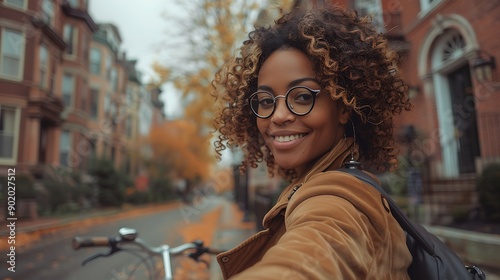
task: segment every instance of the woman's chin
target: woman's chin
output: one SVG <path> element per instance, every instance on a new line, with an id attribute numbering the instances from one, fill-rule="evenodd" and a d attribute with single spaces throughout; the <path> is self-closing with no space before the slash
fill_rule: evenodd
<path id="1" fill-rule="evenodd" d="M 287 161 L 276 161 L 278 166 L 283 169 L 289 170 L 293 170 L 297 168 L 297 165 L 292 163 L 293 162 Z"/>

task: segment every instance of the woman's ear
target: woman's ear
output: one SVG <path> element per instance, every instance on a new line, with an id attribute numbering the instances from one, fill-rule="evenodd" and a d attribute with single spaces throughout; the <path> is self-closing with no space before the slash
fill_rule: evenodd
<path id="1" fill-rule="evenodd" d="M 350 119 L 352 111 L 352 107 L 346 106 L 345 104 L 341 103 L 340 106 L 341 107 L 340 110 L 339 122 L 343 125 L 347 124 Z"/>

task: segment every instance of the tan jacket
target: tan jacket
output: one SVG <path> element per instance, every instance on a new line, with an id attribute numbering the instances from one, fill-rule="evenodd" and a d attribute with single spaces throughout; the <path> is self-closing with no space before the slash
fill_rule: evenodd
<path id="1" fill-rule="evenodd" d="M 337 171 L 313 172 L 295 192 L 293 183 L 284 190 L 277 203 L 266 215 L 263 222 L 266 229 L 254 235 L 237 247 L 217 256 L 223 275 L 225 279 L 335 279 L 408 279 L 407 269 L 412 259 L 406 245 L 405 234 L 391 214 L 387 202 L 374 187 L 366 184 L 349 174 Z M 339 160 L 345 160 L 345 151 L 333 151 L 333 155 L 314 170 L 323 170 L 325 166 L 338 165 Z"/>

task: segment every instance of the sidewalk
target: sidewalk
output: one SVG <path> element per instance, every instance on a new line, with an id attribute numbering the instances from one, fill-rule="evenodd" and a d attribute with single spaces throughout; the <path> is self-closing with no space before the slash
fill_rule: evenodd
<path id="1" fill-rule="evenodd" d="M 234 248 L 256 232 L 255 222 L 244 222 L 244 213 L 235 205 L 237 204 L 225 200 L 220 218 L 219 219 L 217 230 L 214 235 L 212 246 L 219 249 L 226 250 Z M 210 280 L 216 280 L 223 279 L 222 274 L 216 259 L 213 256 L 210 268 Z"/>

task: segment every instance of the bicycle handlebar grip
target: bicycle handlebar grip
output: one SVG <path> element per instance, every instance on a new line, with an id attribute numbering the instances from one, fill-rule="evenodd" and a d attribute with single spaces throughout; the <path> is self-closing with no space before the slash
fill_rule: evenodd
<path id="1" fill-rule="evenodd" d="M 106 237 L 78 237 L 78 236 L 73 238 L 72 245 L 73 249 L 76 250 L 87 247 L 106 247 L 110 245 L 110 238 Z"/>

